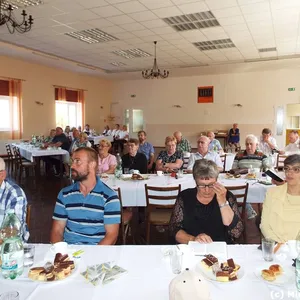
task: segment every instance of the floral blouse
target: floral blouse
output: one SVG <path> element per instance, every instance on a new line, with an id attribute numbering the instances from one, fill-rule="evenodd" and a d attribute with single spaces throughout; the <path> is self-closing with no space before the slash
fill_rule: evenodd
<path id="1" fill-rule="evenodd" d="M 175 163 L 177 159 L 179 159 L 183 161 L 183 153 L 180 151 L 175 151 L 175 153 L 173 155 L 169 156 L 166 150 L 160 152 L 157 158 L 157 160 L 162 160 L 162 163 Z"/>
<path id="2" fill-rule="evenodd" d="M 211 202 L 207 204 L 200 203 L 197 198 L 197 188 L 189 189 L 183 191 L 179 194 L 174 207 L 169 226 L 169 230 L 171 237 L 175 240 L 176 235 L 179 230 L 183 230 L 187 233 L 194 236 L 204 233 L 210 236 L 213 241 L 224 241 L 231 244 L 235 239 L 239 238 L 243 231 L 244 227 L 240 215 L 236 199 L 232 193 L 228 191 L 226 195 L 227 200 L 234 213 L 233 219 L 230 225 L 226 227 L 223 223 L 220 209 L 215 195 Z"/>

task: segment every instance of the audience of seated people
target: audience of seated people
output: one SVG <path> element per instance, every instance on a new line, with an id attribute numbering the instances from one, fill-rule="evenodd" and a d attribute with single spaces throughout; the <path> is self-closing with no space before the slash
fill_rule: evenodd
<path id="1" fill-rule="evenodd" d="M 110 174 L 114 174 L 115 169 L 117 164 L 116 157 L 113 155 L 109 153 L 109 151 L 111 147 L 111 143 L 107 140 L 104 139 L 99 142 L 98 152 L 99 156 L 98 169 L 98 174 L 104 174 L 102 173 Z"/>
<path id="2" fill-rule="evenodd" d="M 196 160 L 203 159 L 211 160 L 211 161 L 215 162 L 219 170 L 219 171 L 223 171 L 223 164 L 220 157 L 218 153 L 211 151 L 208 150 L 209 142 L 210 144 L 210 139 L 206 136 L 200 136 L 198 139 L 197 143 L 198 149 L 197 147 L 198 152 L 196 153 L 191 153 L 188 163 L 187 167 L 187 171 L 188 173 L 192 173 L 193 167 Z"/>
<path id="3" fill-rule="evenodd" d="M 222 147 L 220 143 L 216 138 L 215 140 L 215 136 L 214 132 L 210 131 L 207 133 L 207 137 L 211 140 L 210 141 L 208 148 L 208 151 L 212 151 L 217 152 L 220 154 L 224 154 L 222 153 L 224 152 Z"/>
<path id="4" fill-rule="evenodd" d="M 186 152 L 191 152 L 191 145 L 189 141 L 187 139 L 183 138 L 182 133 L 179 131 L 175 131 L 173 135 L 176 139 L 177 143 L 176 148 L 177 151 Z"/>
<path id="5" fill-rule="evenodd" d="M 147 135 L 145 131 L 139 131 L 138 134 L 139 143 L 139 147 L 138 151 L 139 153 L 143 153 L 146 157 L 148 162 L 148 168 L 147 166 L 148 172 L 152 172 L 155 166 L 154 159 L 154 148 L 152 144 L 146 141 L 147 137 Z"/>
<path id="6" fill-rule="evenodd" d="M 56 130 L 55 129 L 51 129 L 49 134 L 50 135 L 46 137 L 43 142 L 46 143 L 51 143 L 56 134 Z"/>
<path id="7" fill-rule="evenodd" d="M 107 136 L 111 135 L 111 131 L 109 126 L 107 124 L 104 128 L 103 133 L 102 131 L 102 135 Z"/>
<path id="8" fill-rule="evenodd" d="M 88 139 L 88 135 L 84 132 L 81 132 L 79 135 L 79 136 L 75 141 L 73 148 L 73 152 L 74 151 L 79 148 L 85 147 L 89 147 L 90 148 L 92 146 Z"/>
<path id="9" fill-rule="evenodd" d="M 119 152 L 119 147 L 122 154 L 124 150 L 124 144 L 127 143 L 127 142 L 129 138 L 129 134 L 127 130 L 127 126 L 125 125 L 123 125 L 121 130 L 119 130 L 118 134 L 115 135 L 114 140 L 114 150 L 117 152 Z"/>
<path id="10" fill-rule="evenodd" d="M 27 201 L 26 196 L 24 192 L 21 187 L 14 183 L 6 179 L 7 175 L 4 159 L 0 157 L 0 223 L 1 225 L 5 217 L 5 213 L 10 209 L 14 210 L 15 213 L 21 223 L 21 238 L 26 242 L 29 237 L 29 233 L 26 221 Z M 3 243 L 0 237 L 0 245 Z"/>
<path id="11" fill-rule="evenodd" d="M 99 179 L 96 175 L 98 170 L 98 154 L 93 148 L 78 148 L 72 155 L 71 175 L 75 183 L 62 189 L 58 195 L 53 215 L 53 221 L 50 239 L 51 244 L 56 242 L 64 241 L 70 244 L 113 245 L 118 239 L 119 225 L 121 221 L 120 202 L 116 193 Z M 82 203 L 88 203 L 89 205 L 82 205 Z"/>
<path id="12" fill-rule="evenodd" d="M 146 174 L 148 170 L 147 169 L 148 164 L 146 156 L 142 153 L 138 152 L 139 145 L 139 141 L 136 139 L 131 138 L 129 140 L 126 145 L 127 145 L 128 153 L 122 156 L 122 163 L 123 171 L 124 173 L 126 168 L 128 171 L 133 170 L 137 170 L 142 174 Z"/>
<path id="13" fill-rule="evenodd" d="M 180 169 L 182 167 L 183 163 L 183 152 L 179 151 L 176 150 L 176 146 L 177 142 L 176 138 L 173 136 L 170 136 L 166 137 L 165 142 L 166 150 L 161 151 L 158 156 L 156 162 L 156 171 L 160 170 L 165 172 L 169 172 L 176 169 Z"/>
<path id="14" fill-rule="evenodd" d="M 238 128 L 238 124 L 236 123 L 234 123 L 232 128 L 229 130 L 228 135 L 228 145 L 231 149 L 233 147 L 237 151 L 240 147 L 240 133 Z"/>
<path id="15" fill-rule="evenodd" d="M 178 195 L 171 218 L 169 228 L 170 236 L 175 243 L 186 244 L 190 241 L 197 241 L 201 243 L 209 243 L 219 241 L 224 241 L 228 243 L 232 243 L 243 233 L 243 224 L 241 220 L 235 196 L 231 192 L 227 191 L 225 187 L 217 181 L 219 173 L 219 168 L 213 161 L 205 159 L 196 160 L 193 166 L 193 176 L 197 187 L 184 190 Z"/>
<path id="16" fill-rule="evenodd" d="M 64 132 L 64 133 L 68 138 L 71 142 L 73 138 L 71 128 L 70 130 L 70 126 L 66 126 Z"/>
<path id="17" fill-rule="evenodd" d="M 87 134 L 89 136 L 91 133 L 90 129 L 90 125 L 88 124 L 86 124 L 84 129 L 83 132 Z"/>

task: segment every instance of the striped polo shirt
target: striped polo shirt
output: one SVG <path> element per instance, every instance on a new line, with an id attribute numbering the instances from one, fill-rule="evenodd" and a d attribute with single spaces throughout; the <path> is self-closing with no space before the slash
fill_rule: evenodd
<path id="1" fill-rule="evenodd" d="M 114 191 L 105 184 L 97 177 L 97 182 L 93 190 L 85 197 L 80 191 L 79 181 L 61 190 L 58 196 L 54 211 L 53 220 L 66 221 L 66 225 L 64 233 L 64 240 L 69 244 L 98 244 L 106 235 L 105 225 L 112 224 L 119 224 L 121 220 L 120 205 L 120 201 L 115 191 Z"/>
<path id="2" fill-rule="evenodd" d="M 251 168 L 256 168 L 265 169 L 268 165 L 268 161 L 269 163 L 267 156 L 265 155 L 261 152 L 256 150 L 254 154 L 247 154 L 246 149 L 245 151 L 237 153 L 234 160 L 232 168 L 234 169 L 237 168 L 241 169 L 244 168 L 250 168 L 251 165 L 253 167 Z"/>

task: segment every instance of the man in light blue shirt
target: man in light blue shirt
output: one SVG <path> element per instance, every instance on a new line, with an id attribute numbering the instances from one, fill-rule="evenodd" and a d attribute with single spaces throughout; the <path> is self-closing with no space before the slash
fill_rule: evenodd
<path id="1" fill-rule="evenodd" d="M 214 132 L 211 131 L 207 133 L 207 137 L 211 140 L 210 141 L 208 148 L 208 151 L 212 151 L 216 152 L 220 154 L 223 154 L 223 149 L 220 143 L 216 138 L 215 140 L 215 136 Z"/>
<path id="2" fill-rule="evenodd" d="M 205 159 L 214 161 L 217 165 L 219 170 L 223 172 L 223 164 L 220 157 L 218 153 L 208 151 L 208 146 L 210 141 L 208 137 L 206 136 L 202 136 L 198 139 L 197 143 L 198 147 L 198 152 L 196 153 L 191 153 L 188 163 L 187 167 L 187 171 L 188 173 L 192 173 L 193 166 L 196 160 L 205 158 Z"/>
<path id="3" fill-rule="evenodd" d="M 116 193 L 99 179 L 96 175 L 98 164 L 98 154 L 93 148 L 79 148 L 72 154 L 72 161 L 71 170 L 72 178 L 76 183 L 61 190 L 58 196 L 55 207 L 53 217 L 53 222 L 50 239 L 51 243 L 65 241 L 69 244 L 111 245 L 115 244 L 117 240 L 119 229 L 119 225 L 121 221 L 120 202 Z"/>
<path id="4" fill-rule="evenodd" d="M 146 157 L 148 162 L 148 170 L 150 171 L 154 169 L 154 149 L 152 144 L 147 142 L 146 139 L 147 135 L 145 131 L 139 131 L 138 134 L 139 144 L 140 142 L 138 151 L 139 153 L 143 153 Z"/>

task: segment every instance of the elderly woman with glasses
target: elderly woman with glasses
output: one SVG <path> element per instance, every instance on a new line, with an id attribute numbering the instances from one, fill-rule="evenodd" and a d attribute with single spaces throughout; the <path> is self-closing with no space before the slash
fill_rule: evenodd
<path id="1" fill-rule="evenodd" d="M 283 243 L 289 240 L 295 240 L 300 228 L 300 154 L 295 154 L 287 157 L 284 162 L 285 183 L 279 186 L 269 189 L 266 196 L 263 207 L 262 218 L 260 227 L 263 235 L 267 238 Z"/>
<path id="2" fill-rule="evenodd" d="M 111 147 L 111 142 L 107 140 L 104 139 L 100 141 L 98 149 L 99 156 L 98 165 L 98 171 L 100 174 L 104 173 L 109 174 L 113 174 L 115 170 L 117 164 L 116 157 L 113 155 L 109 153 L 109 151 Z"/>
<path id="3" fill-rule="evenodd" d="M 190 241 L 197 241 L 201 243 L 210 243 L 214 241 L 223 241 L 231 243 L 240 236 L 243 230 L 243 226 L 238 209 L 238 206 L 234 195 L 230 192 L 226 190 L 224 186 L 217 182 L 219 171 L 217 165 L 213 161 L 205 159 L 195 161 L 193 168 L 193 176 L 196 183 L 196 188 L 186 189 L 179 194 L 171 217 L 170 226 L 170 231 L 171 237 L 175 239 L 177 243 L 187 243 Z"/>

